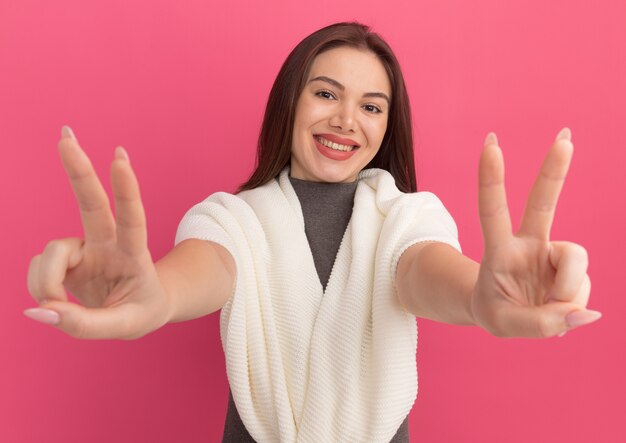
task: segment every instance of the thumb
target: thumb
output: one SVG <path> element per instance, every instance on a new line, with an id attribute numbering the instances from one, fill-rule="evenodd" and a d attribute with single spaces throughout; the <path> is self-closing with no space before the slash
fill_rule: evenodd
<path id="1" fill-rule="evenodd" d="M 133 326 L 134 315 L 132 311 L 131 305 L 121 305 L 103 308 L 88 308 L 74 303 L 62 301 L 47 301 L 41 303 L 39 307 L 25 310 L 24 314 L 34 320 L 51 325 L 58 329 L 75 338 L 84 339 L 119 339 L 130 338 L 137 328 Z"/>
<path id="2" fill-rule="evenodd" d="M 512 306 L 502 312 L 501 324 L 505 325 L 506 336 L 512 337 L 545 338 L 563 334 L 568 331 L 593 322 L 601 318 L 602 314 L 596 311 L 586 309 L 575 303 L 552 301 L 540 306 Z"/>

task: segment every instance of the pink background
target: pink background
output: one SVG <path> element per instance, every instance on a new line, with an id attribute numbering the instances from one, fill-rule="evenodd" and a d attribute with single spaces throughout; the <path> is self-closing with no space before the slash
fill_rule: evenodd
<path id="1" fill-rule="evenodd" d="M 553 226 L 553 239 L 576 241 L 588 248 L 593 289 L 589 307 L 604 312 L 604 318 L 594 325 L 548 340 L 498 339 L 477 328 L 450 326 L 421 320 L 418 353 L 420 392 L 409 419 L 413 442 L 626 442 L 624 419 L 626 341 L 623 314 L 626 303 L 622 284 L 625 222 L 626 3 L 621 0 L 503 2 L 499 0 L 394 1 L 296 2 L 109 1 L 104 2 L 0 0 L 0 196 L 3 243 L 0 261 L 3 306 L 0 313 L 0 442 L 203 442 L 220 440 L 227 405 L 227 384 L 216 315 L 166 327 L 138 341 L 80 341 L 24 317 L 21 310 L 34 305 L 25 287 L 28 262 L 50 239 L 82 235 L 77 206 L 55 149 L 62 124 L 70 124 L 109 190 L 108 166 L 118 143 L 126 147 L 139 178 L 148 219 L 150 248 L 156 260 L 172 247 L 177 223 L 188 208 L 217 190 L 233 191 L 253 168 L 255 143 L 267 94 L 280 65 L 295 44 L 312 31 L 336 21 L 355 19 L 370 24 L 390 42 L 402 64 L 412 101 L 417 142 L 416 157 L 420 188 L 437 193 L 456 219 L 465 253 L 479 261 L 483 249 L 476 204 L 477 164 L 484 137 L 492 129 L 498 134 L 505 156 L 511 213 L 517 227 L 526 197 L 542 159 L 557 132 L 564 126 L 572 128 L 575 154 Z"/>

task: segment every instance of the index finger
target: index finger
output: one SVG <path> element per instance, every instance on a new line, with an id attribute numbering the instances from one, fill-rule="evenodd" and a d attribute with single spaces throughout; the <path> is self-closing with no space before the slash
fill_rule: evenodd
<path id="1" fill-rule="evenodd" d="M 70 180 L 71 185 L 78 202 L 84 230 L 85 241 L 103 242 L 115 239 L 115 225 L 107 195 L 93 168 L 91 162 L 85 153 L 80 147 L 70 128 L 65 125 L 62 129 L 62 137 L 58 145 L 62 162 Z"/>
<path id="2" fill-rule="evenodd" d="M 502 154 L 495 134 L 491 133 L 486 138 L 480 160 L 479 171 L 479 214 L 486 250 L 494 247 L 512 236 L 512 230 L 506 195 L 504 179 L 504 163 Z"/>
<path id="3" fill-rule="evenodd" d="M 573 146 L 571 142 L 571 131 L 565 127 L 558 135 L 551 149 L 547 155 L 541 167 L 540 172 L 531 190 L 519 230 L 519 234 L 533 236 L 548 241 L 549 235 L 559 196 L 567 174 L 573 153 Z"/>

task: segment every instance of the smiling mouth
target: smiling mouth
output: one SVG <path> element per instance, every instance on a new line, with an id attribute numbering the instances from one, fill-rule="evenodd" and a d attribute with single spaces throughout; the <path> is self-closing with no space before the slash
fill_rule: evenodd
<path id="1" fill-rule="evenodd" d="M 348 152 L 358 149 L 358 146 L 354 145 L 346 145 L 340 144 L 327 140 L 320 136 L 314 136 L 317 141 L 321 144 L 329 148 L 337 151 Z"/>

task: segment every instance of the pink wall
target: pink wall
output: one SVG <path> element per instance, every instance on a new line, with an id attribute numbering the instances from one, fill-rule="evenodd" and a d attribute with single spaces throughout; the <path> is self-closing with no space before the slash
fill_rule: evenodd
<path id="1" fill-rule="evenodd" d="M 21 310 L 34 305 L 25 287 L 28 262 L 52 238 L 82 235 L 78 211 L 56 151 L 61 125 L 70 124 L 108 187 L 108 167 L 118 143 L 126 147 L 142 185 L 153 256 L 158 259 L 172 247 L 176 227 L 185 210 L 216 190 L 233 191 L 253 166 L 255 140 L 268 91 L 282 61 L 296 42 L 317 28 L 335 21 L 355 19 L 372 25 L 395 47 L 409 85 L 418 142 L 416 158 L 421 187 L 439 195 L 456 219 L 466 255 L 480 259 L 481 238 L 476 201 L 478 155 L 486 132 L 496 130 L 504 150 L 511 210 L 516 226 L 536 171 L 555 134 L 564 126 L 571 127 L 576 151 L 553 228 L 553 238 L 579 242 L 589 249 L 593 287 L 590 308 L 604 312 L 604 319 L 593 325 L 550 340 L 497 339 L 478 329 L 421 321 L 418 357 L 421 390 L 410 417 L 412 440 L 427 442 L 626 442 L 624 419 L 626 344 L 622 254 L 625 248 L 626 122 L 626 3 L 620 0 L 503 2 L 499 0 L 393 1 L 321 1 L 304 5 L 289 0 L 271 2 L 69 1 L 0 0 L 0 134 L 2 142 L 0 169 L 3 305 L 0 314 L 0 442 L 200 442 L 220 440 L 226 408 L 227 386 L 216 315 L 166 327 L 138 341 L 78 341 L 24 317 Z"/>

